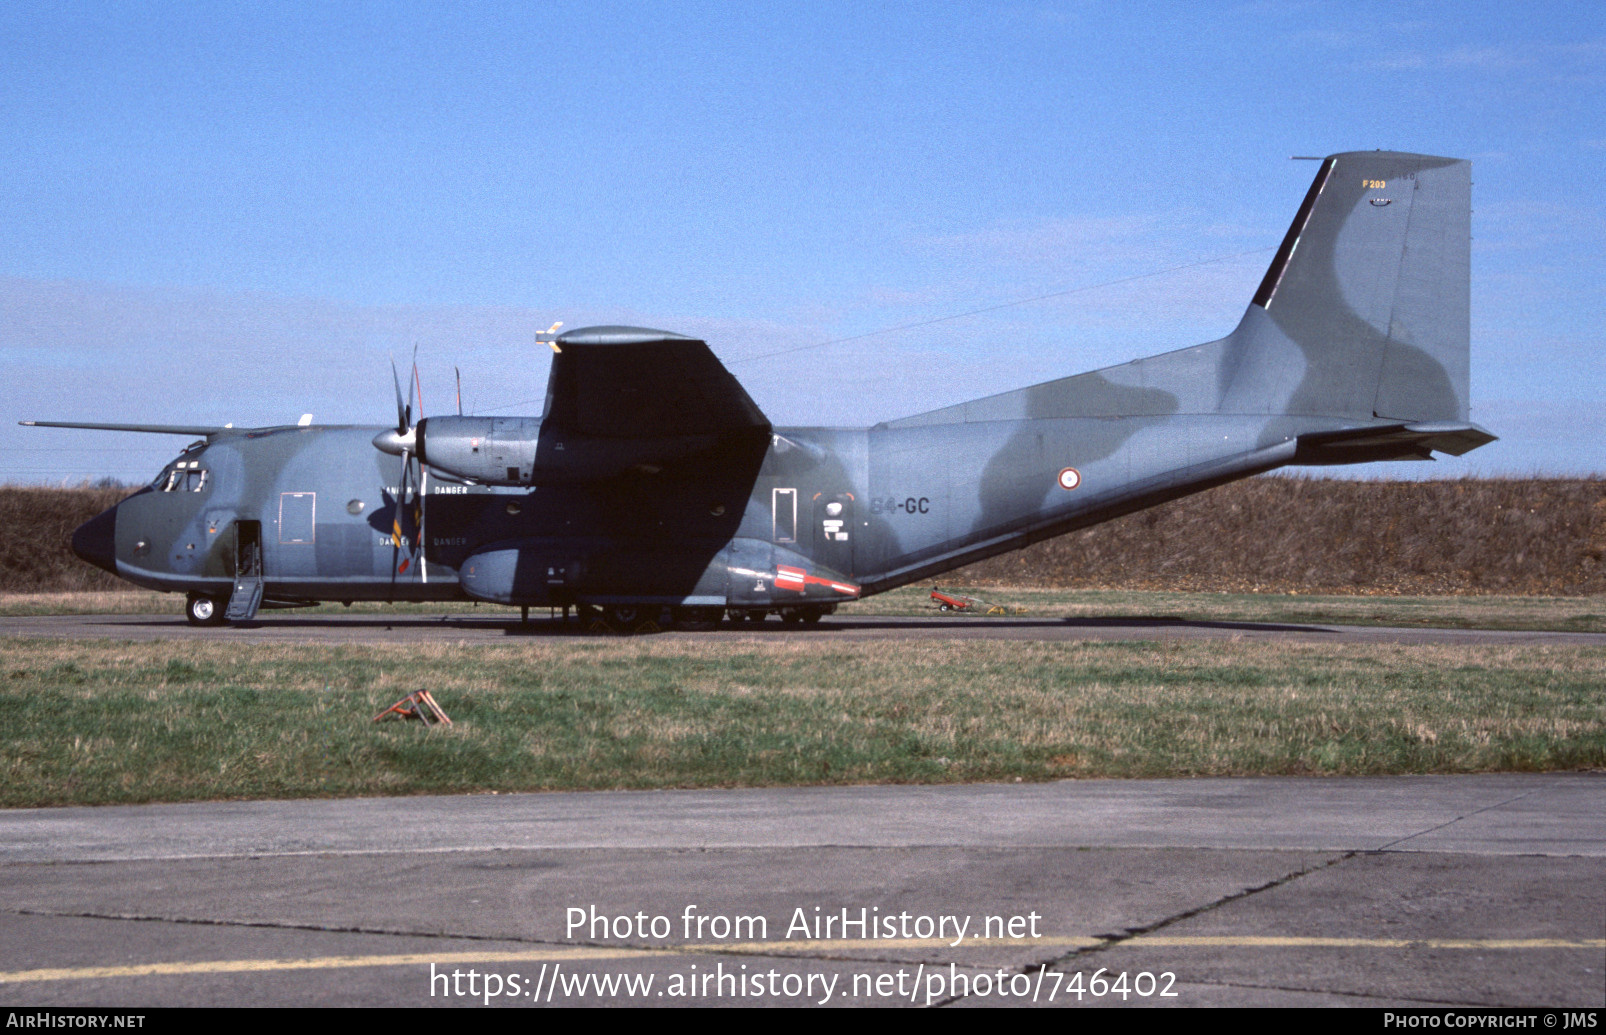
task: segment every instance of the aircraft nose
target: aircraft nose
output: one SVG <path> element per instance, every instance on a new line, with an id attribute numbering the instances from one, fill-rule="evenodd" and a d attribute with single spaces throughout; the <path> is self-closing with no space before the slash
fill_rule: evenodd
<path id="1" fill-rule="evenodd" d="M 115 538 L 115 522 L 117 506 L 113 506 L 76 529 L 72 536 L 71 545 L 73 552 L 81 559 L 116 575 Z"/>

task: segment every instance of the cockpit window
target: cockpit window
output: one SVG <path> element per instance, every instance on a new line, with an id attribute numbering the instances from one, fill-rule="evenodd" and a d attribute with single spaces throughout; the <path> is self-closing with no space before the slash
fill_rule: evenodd
<path id="1" fill-rule="evenodd" d="M 181 459 L 176 461 L 163 471 L 153 483 L 153 488 L 165 492 L 176 492 L 180 491 L 199 492 L 205 488 L 208 478 L 208 473 L 199 460 L 187 460 Z"/>

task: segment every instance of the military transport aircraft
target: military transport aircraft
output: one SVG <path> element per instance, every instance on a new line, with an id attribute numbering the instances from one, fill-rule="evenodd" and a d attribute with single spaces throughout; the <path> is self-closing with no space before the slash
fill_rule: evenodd
<path id="1" fill-rule="evenodd" d="M 146 487 L 76 530 L 71 545 L 80 558 L 147 588 L 187 593 L 189 620 L 203 624 L 250 620 L 260 608 L 334 600 L 423 601 L 469 599 L 519 606 L 573 606 L 625 629 L 668 611 L 682 627 L 711 628 L 723 619 L 816 621 L 839 604 L 1239 478 L 1281 467 L 1432 458 L 1433 451 L 1459 455 L 1495 438 L 1468 420 L 1470 163 L 1459 160 L 1377 150 L 1326 157 L 1239 325 L 1223 339 L 859 429 L 774 427 L 703 341 L 663 331 L 610 325 L 541 336 L 555 352 L 541 417 L 433 416 L 415 422 L 397 381 L 397 425 L 385 428 L 311 425 L 255 428 L 23 422 L 199 436 Z"/>

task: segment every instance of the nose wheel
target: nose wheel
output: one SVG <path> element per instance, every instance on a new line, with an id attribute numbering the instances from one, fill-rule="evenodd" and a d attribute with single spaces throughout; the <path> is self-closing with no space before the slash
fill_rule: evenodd
<path id="1" fill-rule="evenodd" d="M 226 601 L 213 596 L 197 593 L 191 593 L 187 595 L 186 618 L 191 624 L 199 626 L 215 626 L 225 624 Z"/>

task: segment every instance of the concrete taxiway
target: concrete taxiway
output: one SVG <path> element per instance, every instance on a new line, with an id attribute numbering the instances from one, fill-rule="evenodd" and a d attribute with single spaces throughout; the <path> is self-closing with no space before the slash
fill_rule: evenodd
<path id="1" fill-rule="evenodd" d="M 922 1005 L 1471 1005 L 1606 1006 L 1606 773 L 1375 778 L 1094 781 L 1043 784 L 581 793 L 16 810 L 0 814 L 0 1000 L 8 1004 L 199 1004 L 528 1005 L 535 1003 Z"/>
<path id="2" fill-rule="evenodd" d="M 1200 639 L 1284 640 L 1329 643 L 1606 645 L 1606 633 L 1484 630 L 1189 620 L 1135 617 L 1040 618 L 1020 617 L 892 617 L 831 615 L 816 625 L 789 625 L 773 620 L 757 625 L 724 625 L 720 631 L 689 633 L 671 631 L 653 634 L 713 642 L 784 639 L 803 636 L 829 641 L 939 639 L 989 639 L 1042 641 Z M 536 618 L 523 624 L 500 610 L 482 615 L 458 613 L 431 616 L 415 614 L 271 614 L 240 627 L 195 627 L 176 615 L 87 615 L 0 617 L 0 636 L 148 641 L 205 639 L 213 642 L 345 644 L 386 643 L 507 643 L 526 639 L 595 638 L 603 633 L 585 631 L 576 623 Z"/>

